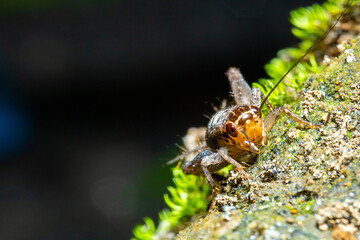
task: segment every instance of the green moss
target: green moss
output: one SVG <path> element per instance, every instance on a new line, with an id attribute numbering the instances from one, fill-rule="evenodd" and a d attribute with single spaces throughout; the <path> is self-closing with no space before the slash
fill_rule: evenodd
<path id="1" fill-rule="evenodd" d="M 333 0 L 329 0 L 322 5 L 314 4 L 310 7 L 303 7 L 293 11 L 290 14 L 290 21 L 293 25 L 292 31 L 295 36 L 302 40 L 297 48 L 288 48 L 279 51 L 276 58 L 272 59 L 269 63 L 265 65 L 265 69 L 270 78 L 267 79 L 259 79 L 257 83 L 253 83 L 253 87 L 257 87 L 261 89 L 264 94 L 267 95 L 278 81 L 288 70 L 315 42 L 328 28 L 330 23 L 338 15 L 344 10 L 344 3 L 348 2 L 344 0 L 337 1 Z M 301 62 L 297 66 L 275 90 L 269 98 L 269 102 L 276 106 L 293 103 L 295 99 L 297 99 L 298 92 L 302 89 L 304 82 L 308 79 L 310 75 L 319 73 L 324 69 L 317 62 L 313 51 L 308 54 L 307 61 Z M 266 114 L 269 110 L 265 109 L 262 113 Z"/>
<path id="2" fill-rule="evenodd" d="M 170 186 L 168 189 L 171 195 L 171 197 L 167 194 L 164 195 L 165 203 L 170 207 L 170 211 L 162 217 L 161 221 L 167 221 L 170 226 L 172 227 L 179 223 L 180 221 L 192 216 L 197 213 L 206 210 L 209 202 L 208 195 L 210 191 L 210 187 L 206 183 L 205 178 L 200 178 L 196 176 L 184 174 L 180 168 L 174 168 L 173 171 L 175 187 Z"/>
<path id="3" fill-rule="evenodd" d="M 145 217 L 144 220 L 145 224 L 143 225 L 138 225 L 133 229 L 133 233 L 135 237 L 136 238 L 132 238 L 132 240 L 140 239 L 147 240 L 151 240 L 153 235 L 155 234 L 155 229 L 156 231 L 155 224 L 151 218 Z"/>
<path id="4" fill-rule="evenodd" d="M 169 186 L 168 190 L 170 194 L 165 194 L 164 197 L 165 202 L 170 209 L 166 209 L 159 213 L 159 224 L 156 229 L 154 222 L 149 218 L 144 218 L 145 224 L 143 225 L 137 225 L 133 230 L 134 238 L 132 239 L 150 240 L 155 233 L 161 236 L 164 235 L 173 228 L 179 225 L 180 223 L 185 221 L 196 214 L 206 211 L 209 203 L 209 198 L 210 188 L 204 178 L 191 175 L 184 174 L 180 168 L 173 168 L 172 170 L 174 186 Z"/>

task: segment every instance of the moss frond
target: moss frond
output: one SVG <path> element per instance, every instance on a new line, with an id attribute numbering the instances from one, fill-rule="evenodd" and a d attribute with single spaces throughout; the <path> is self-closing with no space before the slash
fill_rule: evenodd
<path id="1" fill-rule="evenodd" d="M 291 12 L 290 15 L 290 21 L 293 25 L 292 31 L 295 36 L 302 40 L 297 48 L 288 48 L 279 51 L 276 58 L 272 59 L 269 63 L 265 65 L 265 69 L 270 78 L 268 79 L 259 79 L 257 83 L 253 83 L 253 87 L 257 87 L 261 89 L 266 96 L 269 93 L 273 87 L 277 82 L 296 61 L 298 59 L 303 55 L 328 28 L 331 22 L 344 10 L 344 5 L 349 2 L 345 0 L 329 0 L 322 5 L 314 4 L 309 7 L 302 7 Z M 308 79 L 309 75 L 319 73 L 324 68 L 318 64 L 313 53 L 309 53 L 306 61 L 299 63 L 280 85 L 274 91 L 268 100 L 275 106 L 286 104 L 291 104 L 297 96 L 297 92 L 301 90 L 304 82 Z M 263 113 L 265 114 L 269 111 L 264 108 Z"/>
<path id="2" fill-rule="evenodd" d="M 210 188 L 204 178 L 191 175 L 184 174 L 180 168 L 173 168 L 172 170 L 174 186 L 169 186 L 168 188 L 169 194 L 164 194 L 164 200 L 170 209 L 166 209 L 159 213 L 159 224 L 157 228 L 150 218 L 144 218 L 145 224 L 143 225 L 137 225 L 133 230 L 134 238 L 132 239 L 146 240 L 150 239 L 155 233 L 161 235 L 166 233 L 173 227 L 178 225 L 192 216 L 198 213 L 206 211 L 209 203 L 208 196 L 210 192 Z"/>
<path id="3" fill-rule="evenodd" d="M 331 14 L 323 7 L 317 4 L 315 4 L 310 7 L 302 8 L 295 10 L 290 13 L 290 21 L 295 27 L 291 29 L 294 35 L 302 40 L 315 40 L 318 38 L 319 34 L 325 32 L 329 26 L 329 22 L 331 18 Z"/>
<path id="4" fill-rule="evenodd" d="M 134 233 L 135 238 L 132 238 L 132 240 L 142 239 L 143 240 L 151 240 L 153 235 L 155 234 L 155 225 L 152 219 L 145 217 L 144 220 L 145 224 L 143 225 L 136 225 L 133 230 L 133 235 Z"/>

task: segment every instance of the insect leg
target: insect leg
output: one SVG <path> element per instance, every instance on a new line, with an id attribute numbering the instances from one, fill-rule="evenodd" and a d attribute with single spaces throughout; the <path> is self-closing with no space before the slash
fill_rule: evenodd
<path id="1" fill-rule="evenodd" d="M 309 128 L 321 128 L 322 126 L 323 125 L 316 124 L 306 121 L 295 114 L 286 108 L 282 107 L 277 107 L 273 109 L 272 109 L 266 117 L 265 116 L 264 123 L 264 127 L 267 133 L 271 128 L 272 128 L 282 113 L 284 113 L 286 114 L 295 121 L 302 126 L 304 125 L 308 127 Z"/>
<path id="2" fill-rule="evenodd" d="M 231 157 L 226 153 L 226 150 L 221 149 L 217 151 L 219 152 L 218 153 L 224 160 L 233 165 L 236 170 L 240 171 L 243 176 L 245 179 L 249 179 L 251 177 L 244 171 L 245 167 L 243 166 L 238 162 Z"/>
<path id="3" fill-rule="evenodd" d="M 200 165 L 201 165 L 202 160 L 206 157 L 211 155 L 214 154 L 214 153 L 209 150 L 205 150 L 201 152 L 194 158 L 194 159 L 188 162 L 185 162 L 182 167 L 183 172 L 186 174 L 198 175 L 199 176 L 203 175 L 203 172 Z"/>
<path id="4" fill-rule="evenodd" d="M 261 94 L 262 94 L 261 90 L 258 88 L 254 88 L 252 89 L 251 106 L 255 106 L 259 108 L 261 104 L 261 100 L 262 98 Z"/>
<path id="5" fill-rule="evenodd" d="M 265 95 L 263 94 L 259 88 L 253 88 L 252 90 L 251 105 L 260 108 L 261 104 L 261 100 L 263 100 L 265 99 Z M 273 108 L 271 104 L 266 100 L 265 104 L 266 104 L 269 110 L 272 110 Z"/>
<path id="6" fill-rule="evenodd" d="M 216 196 L 219 191 L 219 189 L 218 189 L 214 179 L 211 174 L 210 172 L 203 162 L 200 163 L 200 164 L 203 171 L 204 175 L 205 176 L 207 180 L 210 185 L 212 192 L 212 196 L 214 200 Z"/>
<path id="7" fill-rule="evenodd" d="M 232 92 L 235 100 L 237 104 L 242 105 L 246 105 L 246 106 L 250 105 L 251 95 L 252 97 L 252 92 L 250 87 L 243 77 L 238 68 L 231 68 L 226 72 L 226 76 L 228 77 L 231 87 Z"/>
<path id="8" fill-rule="evenodd" d="M 182 168 L 183 172 L 186 174 L 190 174 L 194 175 L 205 176 L 211 187 L 213 194 L 214 198 L 215 197 L 217 192 L 218 192 L 216 185 L 216 183 L 211 174 L 212 173 L 217 171 L 229 165 L 229 163 L 223 159 L 220 155 L 209 150 L 205 150 L 201 152 L 191 161 L 187 162 L 185 162 Z"/>

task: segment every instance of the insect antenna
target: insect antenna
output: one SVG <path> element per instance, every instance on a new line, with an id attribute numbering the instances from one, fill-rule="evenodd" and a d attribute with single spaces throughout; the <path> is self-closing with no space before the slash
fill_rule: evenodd
<path id="1" fill-rule="evenodd" d="M 272 93 L 275 89 L 290 72 L 297 66 L 300 61 L 302 61 L 305 56 L 317 45 L 322 41 L 325 39 L 325 38 L 329 33 L 336 25 L 340 20 L 347 12 L 350 8 L 352 6 L 353 0 L 351 0 L 349 3 L 349 4 L 345 9 L 339 16 L 331 27 L 328 28 L 326 32 L 321 35 L 316 41 L 305 53 L 305 54 L 300 57 L 289 69 L 280 79 L 271 90 L 263 100 L 261 104 L 259 109 L 261 110 L 268 98 Z M 261 111 L 258 112 L 261 113 Z"/>

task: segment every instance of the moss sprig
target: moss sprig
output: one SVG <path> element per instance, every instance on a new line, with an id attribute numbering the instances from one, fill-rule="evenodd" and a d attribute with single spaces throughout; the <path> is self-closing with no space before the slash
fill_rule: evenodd
<path id="1" fill-rule="evenodd" d="M 156 230 L 155 224 L 151 218 L 147 217 L 145 217 L 144 220 L 145 224 L 143 225 L 136 225 L 133 230 L 134 238 L 131 239 L 133 240 L 139 239 L 146 240 L 151 240 Z"/>
<path id="2" fill-rule="evenodd" d="M 170 209 L 166 209 L 159 213 L 159 224 L 157 228 L 155 228 L 155 223 L 148 217 L 144 218 L 145 225 L 137 225 L 133 230 L 134 238 L 132 239 L 150 240 L 155 233 L 160 236 L 165 234 L 172 228 L 195 214 L 206 211 L 209 203 L 209 198 L 210 188 L 204 178 L 191 175 L 187 175 L 179 168 L 173 168 L 172 170 L 174 186 L 169 186 L 168 188 L 169 194 L 165 194 L 164 197 L 165 202 Z"/>
<path id="3" fill-rule="evenodd" d="M 253 83 L 253 87 L 257 87 L 261 89 L 266 96 L 269 93 L 273 87 L 283 75 L 315 42 L 328 28 L 330 24 L 344 9 L 345 4 L 349 2 L 346 0 L 329 0 L 322 5 L 314 4 L 309 7 L 302 7 L 295 10 L 290 13 L 290 21 L 293 25 L 292 32 L 295 36 L 302 40 L 297 48 L 288 48 L 279 51 L 276 58 L 272 59 L 269 63 L 265 65 L 265 69 L 270 78 L 264 79 L 259 79 L 257 83 Z M 302 88 L 304 83 L 308 78 L 310 74 L 315 74 L 321 72 L 323 68 L 323 66 L 318 65 L 313 51 L 307 55 L 307 61 L 299 63 L 296 67 L 278 87 L 277 87 L 269 98 L 269 102 L 276 106 L 287 104 L 291 104 L 297 97 L 298 93 Z M 262 112 L 265 114 L 269 111 L 265 108 Z"/>

